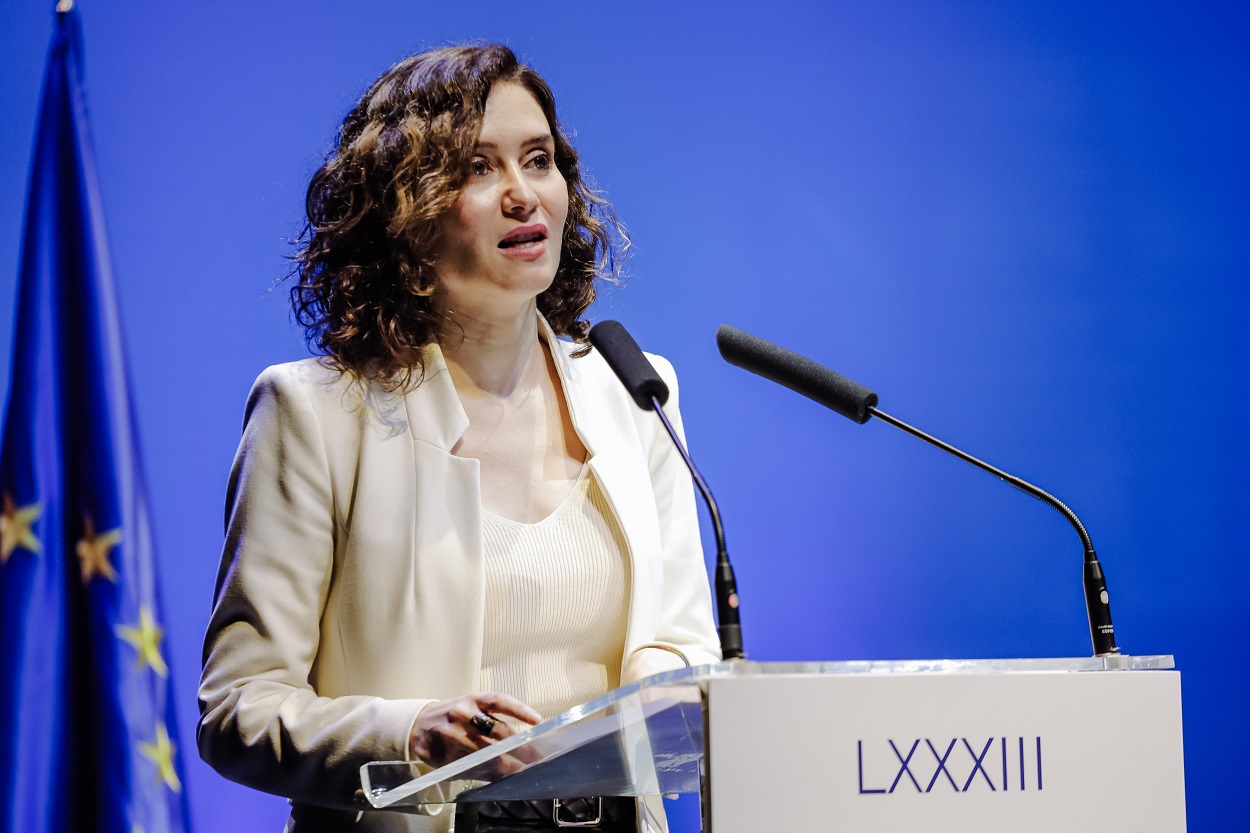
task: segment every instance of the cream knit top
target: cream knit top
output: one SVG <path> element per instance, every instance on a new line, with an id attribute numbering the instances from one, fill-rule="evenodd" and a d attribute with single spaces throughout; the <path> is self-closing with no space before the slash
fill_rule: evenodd
<path id="1" fill-rule="evenodd" d="M 618 687 L 627 621 L 629 569 L 624 536 L 590 468 L 585 464 L 572 491 L 550 516 L 531 525 L 483 512 L 486 589 L 484 643 L 478 690 L 507 693 L 527 703 L 547 718 Z"/>

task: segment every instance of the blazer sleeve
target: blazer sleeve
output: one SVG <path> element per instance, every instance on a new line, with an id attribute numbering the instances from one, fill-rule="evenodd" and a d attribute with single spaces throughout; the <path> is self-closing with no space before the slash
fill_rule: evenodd
<path id="1" fill-rule="evenodd" d="M 398 700 L 369 696 L 320 697 L 312 684 L 322 615 L 332 579 L 337 529 L 331 475 L 314 397 L 330 397 L 296 365 L 281 365 L 267 369 L 257 380 L 249 397 L 242 440 L 233 465 L 227 493 L 226 538 L 203 655 L 203 669 L 198 693 L 201 716 L 196 736 L 201 757 L 224 776 L 252 787 L 308 803 L 341 808 L 358 807 L 359 767 L 370 760 L 405 760 L 409 733 L 418 712 L 429 700 Z"/>
<path id="2" fill-rule="evenodd" d="M 661 541 L 663 588 L 654 640 L 682 652 L 692 665 L 720 662 L 721 655 L 712 615 L 711 595 L 699 528 L 695 495 L 690 473 L 676 448 L 657 419 L 652 418 L 656 433 L 648 460 Z M 627 677 L 633 679 L 682 667 L 680 658 L 662 649 L 644 648 L 630 658 Z M 678 403 L 678 386 L 675 372 L 668 361 L 658 356 L 648 356 L 669 387 L 670 395 L 664 410 L 677 433 L 685 443 L 684 429 Z"/>

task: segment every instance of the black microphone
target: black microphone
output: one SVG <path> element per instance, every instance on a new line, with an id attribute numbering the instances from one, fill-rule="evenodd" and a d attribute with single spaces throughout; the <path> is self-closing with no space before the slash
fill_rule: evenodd
<path id="1" fill-rule="evenodd" d="M 590 342 L 598 349 L 636 403 L 642 410 L 654 410 L 677 448 L 709 510 L 717 545 L 715 580 L 718 628 L 723 660 L 745 658 L 742 643 L 738 596 L 735 577 L 728 555 L 719 510 L 709 488 L 661 407 L 667 400 L 669 393 L 667 386 L 630 335 L 620 323 L 611 320 L 598 323 L 590 330 Z"/>
<path id="2" fill-rule="evenodd" d="M 717 344 L 723 358 L 730 363 L 789 388 L 827 407 L 860 424 L 864 423 L 872 416 L 871 408 L 878 403 L 877 394 L 799 354 L 728 325 L 722 325 L 717 332 Z"/>
<path id="3" fill-rule="evenodd" d="M 591 330 L 589 336 L 592 343 L 600 352 L 636 403 L 643 410 L 653 410 L 653 398 L 661 406 L 667 402 L 670 390 L 633 339 L 618 321 L 608 320 L 596 324 Z"/>
<path id="4" fill-rule="evenodd" d="M 1058 499 L 1036 486 L 1001 470 L 878 409 L 876 393 L 792 351 L 728 325 L 722 325 L 717 332 L 717 343 L 723 357 L 730 363 L 783 385 L 861 424 L 874 416 L 993 475 L 1059 511 L 1077 531 L 1084 549 L 1083 584 L 1094 656 L 1118 655 L 1105 578 L 1088 533 L 1073 511 Z"/>

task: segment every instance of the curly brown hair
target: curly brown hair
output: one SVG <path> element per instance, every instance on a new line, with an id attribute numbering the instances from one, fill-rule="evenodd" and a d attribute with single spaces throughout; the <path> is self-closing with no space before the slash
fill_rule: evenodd
<path id="1" fill-rule="evenodd" d="M 310 347 L 324 354 L 339 369 L 392 390 L 406 390 L 420 383 L 424 370 L 422 348 L 436 338 L 439 317 L 432 300 L 437 284 L 433 257 L 439 246 L 443 216 L 453 207 L 466 183 L 489 92 L 499 82 L 520 83 L 534 96 L 551 127 L 555 145 L 554 163 L 568 185 L 569 210 L 561 241 L 561 258 L 552 285 L 538 297 L 538 307 L 556 334 L 571 337 L 585 347 L 590 324 L 580 318 L 596 297 L 595 277 L 615 279 L 629 242 L 609 203 L 582 179 L 576 152 L 560 128 L 550 87 L 534 70 L 521 64 L 509 48 L 498 44 L 469 44 L 436 49 L 401 60 L 377 79 L 345 119 L 338 133 L 337 145 L 311 179 L 306 196 L 306 223 L 297 241 L 290 298 L 295 318 L 304 328 Z"/>

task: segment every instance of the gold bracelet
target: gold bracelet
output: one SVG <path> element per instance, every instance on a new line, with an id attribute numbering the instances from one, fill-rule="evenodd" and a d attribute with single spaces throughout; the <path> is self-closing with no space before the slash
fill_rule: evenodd
<path id="1" fill-rule="evenodd" d="M 687 668 L 691 667 L 690 659 L 679 649 L 666 643 L 653 642 L 641 645 L 635 651 L 635 653 L 640 650 L 648 648 L 655 648 L 669 652 L 679 657 Z"/>

